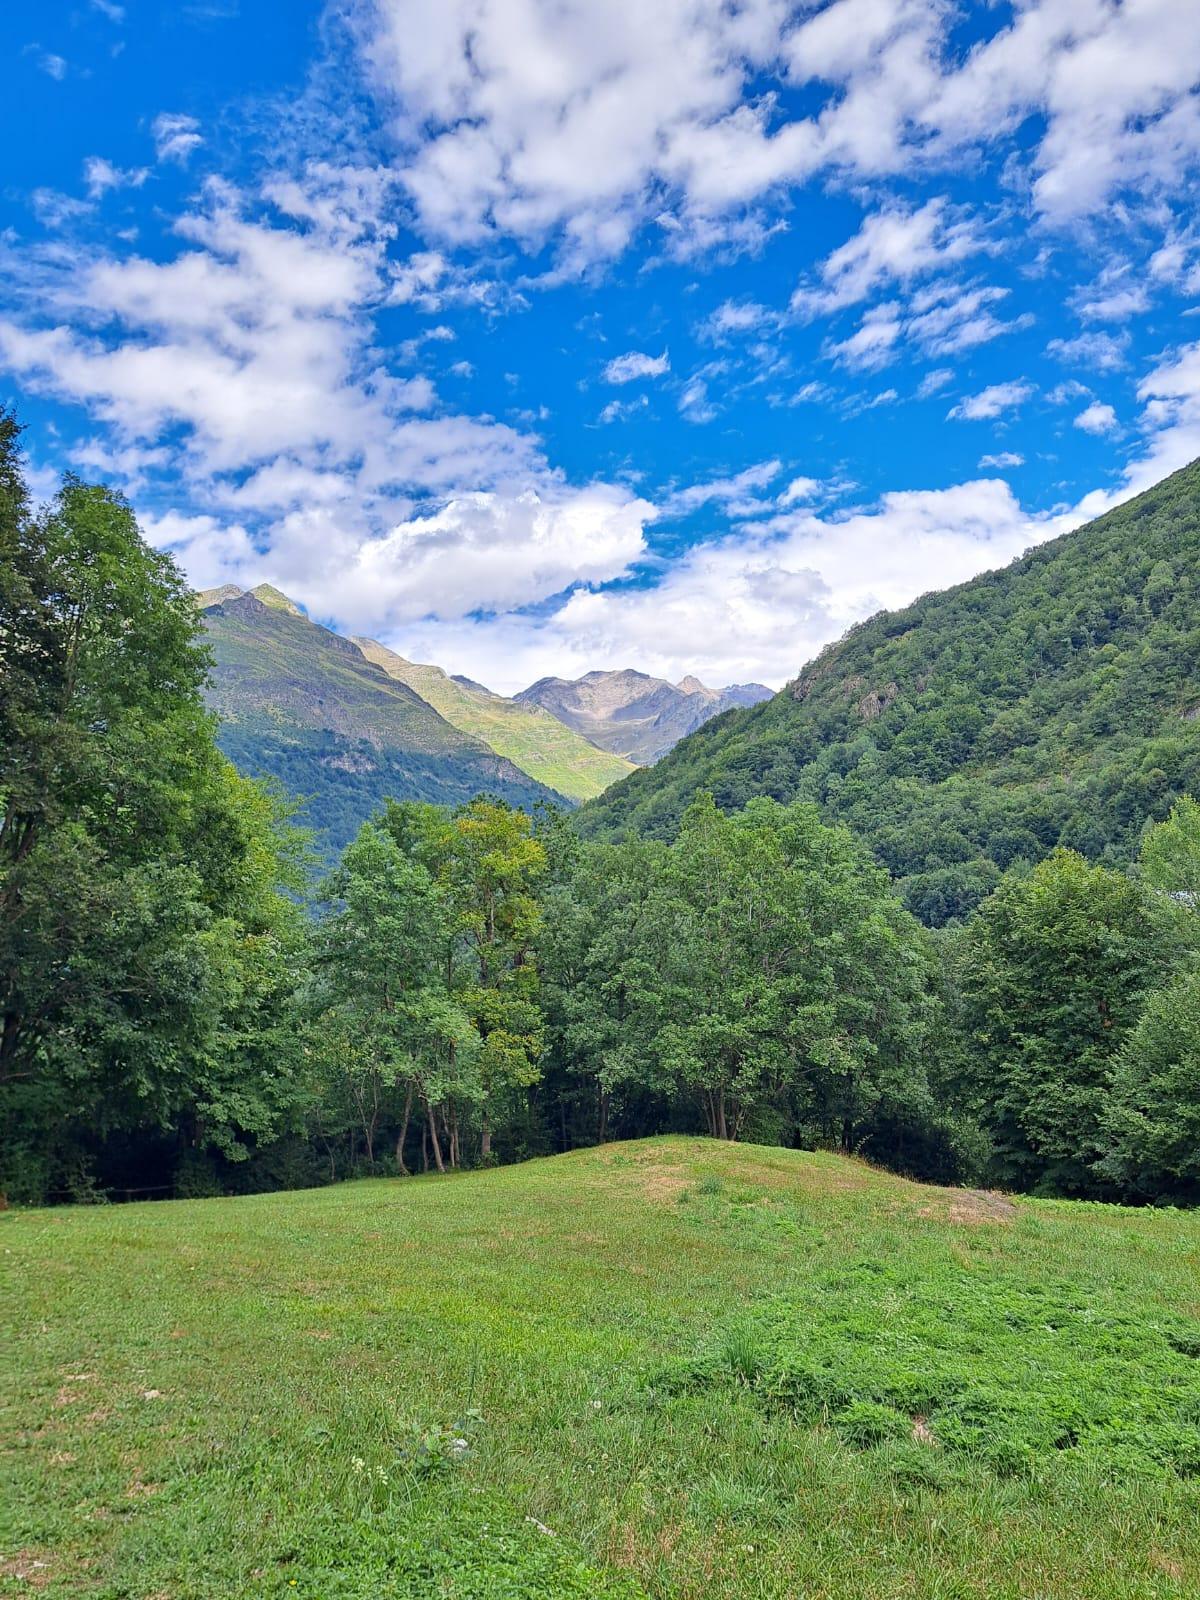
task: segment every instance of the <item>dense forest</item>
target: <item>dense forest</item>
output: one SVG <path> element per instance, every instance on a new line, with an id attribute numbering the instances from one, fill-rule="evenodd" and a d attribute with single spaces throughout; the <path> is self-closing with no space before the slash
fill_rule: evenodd
<path id="1" fill-rule="evenodd" d="M 1135 858 L 1145 820 L 1166 817 L 1174 800 L 1200 784 L 1200 463 L 1195 463 L 1093 523 L 1032 550 L 1008 567 L 866 621 L 826 650 L 775 699 L 747 711 L 729 713 L 692 734 L 654 768 L 636 772 L 583 809 L 578 824 L 589 837 L 672 836 L 694 794 L 711 790 L 721 808 L 739 807 L 754 795 L 816 802 L 827 820 L 844 822 L 868 842 L 916 915 L 935 927 L 968 914 L 1015 862 L 1036 862 L 1063 845 L 1093 861 L 1124 867 Z"/>
<path id="2" fill-rule="evenodd" d="M 235 772 L 202 698 L 211 660 L 195 605 L 173 563 L 147 546 L 121 497 L 70 477 L 49 507 L 34 508 L 22 478 L 18 426 L 0 418 L 0 1190 L 14 1203 L 138 1194 L 207 1194 L 486 1163 L 667 1129 L 854 1153 L 919 1176 L 1118 1200 L 1200 1200 L 1200 813 L 1190 796 L 1196 734 L 1186 715 L 1195 661 L 1189 552 L 1200 528 L 1200 478 L 1193 472 L 1007 571 L 862 627 L 783 698 L 679 747 L 656 827 L 598 840 L 552 804 L 525 811 L 487 794 L 450 809 L 398 796 L 381 805 L 314 888 L 306 841 L 271 790 Z M 698 789 L 676 815 L 673 798 L 718 746 L 762 753 L 749 732 L 774 728 L 777 783 L 740 766 L 747 790 Z M 626 785 L 593 819 L 638 816 Z M 863 733 L 853 761 L 833 736 L 854 723 Z"/>

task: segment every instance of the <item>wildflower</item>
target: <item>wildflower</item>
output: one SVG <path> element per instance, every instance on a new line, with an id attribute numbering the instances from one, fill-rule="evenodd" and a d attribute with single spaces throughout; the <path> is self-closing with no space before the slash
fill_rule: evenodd
<path id="1" fill-rule="evenodd" d="M 363 1458 L 355 1456 L 351 1461 L 352 1469 L 357 1473 L 361 1474 L 364 1469 L 365 1463 Z"/>
<path id="2" fill-rule="evenodd" d="M 602 1408 L 602 1403 L 599 1399 L 595 1399 L 591 1402 L 593 1410 L 600 1411 Z"/>
<path id="3" fill-rule="evenodd" d="M 468 1441 L 464 1438 L 460 1437 L 456 1437 L 450 1441 L 450 1453 L 454 1456 L 460 1456 L 466 1453 L 469 1449 Z"/>

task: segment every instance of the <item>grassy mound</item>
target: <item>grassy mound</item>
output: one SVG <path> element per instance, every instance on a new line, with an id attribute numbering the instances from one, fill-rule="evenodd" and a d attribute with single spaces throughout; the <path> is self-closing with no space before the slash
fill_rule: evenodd
<path id="1" fill-rule="evenodd" d="M 485 1173 L 223 1200 L 17 1213 L 0 1217 L 4 1416 L 0 1522 L 0 1594 L 123 1600 L 397 1600 L 574 1600 L 750 1600 L 1180 1600 L 1200 1592 L 1200 1480 L 1196 1470 L 1200 1217 L 1057 1202 L 1021 1202 L 913 1185 L 836 1157 L 674 1139 L 607 1148 Z"/>

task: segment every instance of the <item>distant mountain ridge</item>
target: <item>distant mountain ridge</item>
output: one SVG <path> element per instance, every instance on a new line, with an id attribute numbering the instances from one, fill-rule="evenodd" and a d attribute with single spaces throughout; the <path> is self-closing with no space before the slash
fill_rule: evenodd
<path id="1" fill-rule="evenodd" d="M 692 675 L 675 684 L 632 669 L 590 672 L 576 680 L 545 676 L 513 697 L 519 702 L 540 706 L 594 744 L 642 767 L 660 760 L 681 739 L 726 710 L 753 705 L 770 698 L 773 691 L 759 684 L 734 685 L 720 690 L 710 689 Z"/>
<path id="2" fill-rule="evenodd" d="M 454 805 L 487 791 L 520 806 L 564 797 L 450 722 L 406 684 L 388 675 L 351 641 L 309 620 L 286 596 L 266 585 L 246 594 L 229 586 L 197 596 L 214 662 L 206 698 L 220 718 L 219 744 L 243 772 L 275 778 L 287 792 L 305 801 L 298 820 L 314 828 L 325 853 L 342 848 L 386 798 L 431 800 Z"/>
<path id="3" fill-rule="evenodd" d="M 540 706 L 500 696 L 466 677 L 449 675 L 441 667 L 410 662 L 376 641 L 356 636 L 353 641 L 368 660 L 381 667 L 393 679 L 405 683 L 458 729 L 481 739 L 495 752 L 510 759 L 528 775 L 574 801 L 589 799 L 634 770 L 633 764 L 596 746 Z"/>

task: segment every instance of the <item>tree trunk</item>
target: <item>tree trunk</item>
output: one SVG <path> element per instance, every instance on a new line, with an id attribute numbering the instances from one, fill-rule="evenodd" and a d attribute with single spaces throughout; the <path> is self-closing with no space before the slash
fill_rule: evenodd
<path id="1" fill-rule="evenodd" d="M 600 1144 L 605 1143 L 607 1138 L 609 1100 L 608 1093 L 600 1086 L 599 1093 L 597 1138 Z"/>
<path id="2" fill-rule="evenodd" d="M 407 1087 L 402 1120 L 400 1130 L 396 1141 L 395 1154 L 396 1163 L 401 1174 L 407 1176 L 409 1173 L 404 1160 L 404 1148 L 410 1119 L 413 1090 L 411 1084 Z"/>
<path id="3" fill-rule="evenodd" d="M 491 1157 L 491 1142 L 492 1132 L 486 1109 L 482 1117 L 481 1146 L 481 1159 L 486 1162 Z"/>
<path id="4" fill-rule="evenodd" d="M 428 1130 L 436 1167 L 439 1173 L 444 1173 L 446 1169 L 438 1136 L 436 1122 L 436 1117 L 427 1097 L 424 1097 Z"/>

